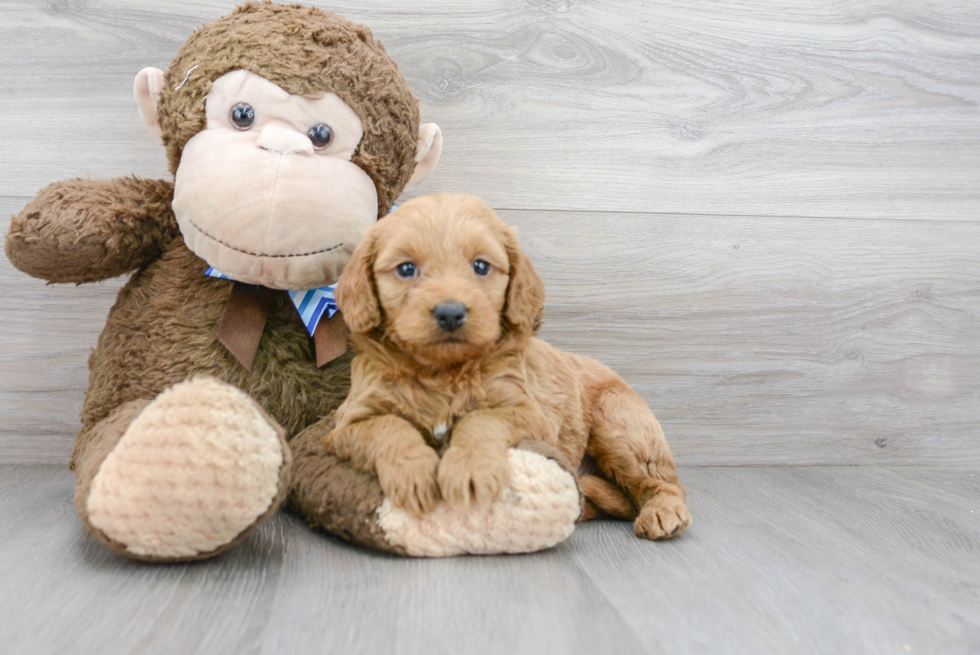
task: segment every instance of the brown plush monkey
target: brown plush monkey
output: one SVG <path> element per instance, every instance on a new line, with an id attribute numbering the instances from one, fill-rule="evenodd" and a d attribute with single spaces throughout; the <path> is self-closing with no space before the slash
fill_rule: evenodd
<path id="1" fill-rule="evenodd" d="M 425 178 L 438 161 L 442 137 L 436 125 L 420 125 L 417 103 L 387 52 L 367 29 L 311 7 L 251 3 L 192 34 L 166 72 L 146 68 L 136 77 L 135 92 L 143 120 L 165 143 L 174 182 L 124 178 L 106 181 L 70 180 L 46 187 L 11 223 L 6 242 L 7 256 L 18 269 L 52 282 L 91 282 L 133 272 L 111 311 L 90 361 L 90 381 L 71 465 L 77 475 L 75 506 L 90 532 L 112 549 L 139 560 L 170 561 L 206 558 L 232 547 L 288 498 L 310 524 L 371 547 L 413 554 L 537 549 L 564 539 L 578 512 L 573 477 L 539 455 L 517 526 L 559 520 L 554 533 L 533 532 L 517 546 L 485 539 L 477 547 L 423 536 L 427 528 L 449 535 L 462 519 L 451 515 L 425 518 L 428 528 L 387 508 L 377 481 L 328 456 L 320 443 L 332 426 L 332 413 L 349 391 L 350 359 L 342 317 L 329 311 L 329 289 L 365 230 L 388 211 L 400 193 Z M 501 528 L 491 521 L 462 527 L 471 534 Z"/>

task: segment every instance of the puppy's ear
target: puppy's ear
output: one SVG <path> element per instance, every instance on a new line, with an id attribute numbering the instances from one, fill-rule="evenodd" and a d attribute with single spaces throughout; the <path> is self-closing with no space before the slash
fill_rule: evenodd
<path id="1" fill-rule="evenodd" d="M 543 282 L 535 271 L 530 261 L 520 248 L 515 230 L 511 228 L 506 228 L 504 243 L 510 262 L 510 272 L 504 316 L 510 328 L 517 332 L 531 332 L 544 303 L 545 293 Z"/>
<path id="2" fill-rule="evenodd" d="M 369 229 L 341 274 L 335 292 L 335 299 L 344 321 L 353 333 L 362 334 L 369 332 L 381 324 L 380 308 L 376 295 L 372 269 L 376 246 L 374 231 Z"/>

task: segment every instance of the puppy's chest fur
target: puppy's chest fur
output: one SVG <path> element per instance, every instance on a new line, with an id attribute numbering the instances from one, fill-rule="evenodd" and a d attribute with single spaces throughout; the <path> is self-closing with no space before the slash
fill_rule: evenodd
<path id="1" fill-rule="evenodd" d="M 487 397 L 486 389 L 474 384 L 474 380 L 468 379 L 453 381 L 423 378 L 410 381 L 404 398 L 406 402 L 401 404 L 399 414 L 414 425 L 424 437 L 429 446 L 441 453 L 450 445 L 454 428 L 460 419 L 475 410 L 491 408 L 493 404 Z"/>
<path id="2" fill-rule="evenodd" d="M 529 403 L 543 414 L 547 428 L 545 433 L 534 433 L 534 438 L 558 447 L 574 461 L 580 459 L 588 438 L 588 432 L 582 411 L 582 385 L 566 360 L 567 355 L 536 339 L 531 339 L 525 351 L 492 360 L 461 375 L 444 374 L 400 376 L 386 380 L 388 406 L 385 413 L 398 415 L 414 425 L 432 448 L 441 454 L 451 445 L 454 426 L 464 417 L 477 410 L 492 409 L 521 402 Z"/>

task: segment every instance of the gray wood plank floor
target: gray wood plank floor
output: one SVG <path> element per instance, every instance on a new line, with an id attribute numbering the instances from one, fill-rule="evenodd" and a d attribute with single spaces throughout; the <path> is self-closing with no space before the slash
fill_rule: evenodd
<path id="1" fill-rule="evenodd" d="M 85 537 L 71 507 L 72 475 L 58 467 L 0 466 L 0 643 L 5 654 L 224 653 L 679 653 L 976 654 L 980 646 L 980 468 L 867 467 L 687 468 L 681 472 L 690 489 L 695 523 L 683 538 L 662 544 L 637 540 L 626 522 L 597 522 L 581 525 L 567 542 L 550 551 L 527 556 L 413 560 L 381 556 L 311 531 L 292 515 L 279 514 L 233 551 L 212 561 L 188 565 L 147 565 L 126 561 Z"/>

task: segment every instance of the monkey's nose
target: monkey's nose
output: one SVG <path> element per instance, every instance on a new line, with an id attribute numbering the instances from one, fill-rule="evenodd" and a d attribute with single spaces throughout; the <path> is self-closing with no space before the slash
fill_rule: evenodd
<path id="1" fill-rule="evenodd" d="M 312 155 L 314 151 L 313 144 L 307 136 L 293 130 L 272 125 L 264 127 L 256 142 L 257 146 L 272 152 L 283 154 L 299 154 Z"/>
<path id="2" fill-rule="evenodd" d="M 437 305 L 433 310 L 433 315 L 442 330 L 449 332 L 453 332 L 462 326 L 465 321 L 467 313 L 466 309 L 461 303 L 453 302 Z"/>

